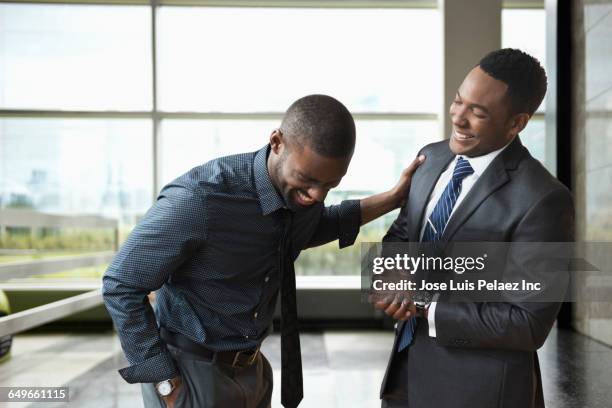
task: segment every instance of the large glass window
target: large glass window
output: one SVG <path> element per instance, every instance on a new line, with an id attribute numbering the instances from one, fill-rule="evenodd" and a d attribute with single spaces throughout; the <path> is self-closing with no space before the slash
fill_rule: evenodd
<path id="1" fill-rule="evenodd" d="M 266 144 L 269 136 L 275 128 L 279 126 L 279 122 L 271 120 L 199 120 L 167 119 L 162 121 L 159 147 L 162 154 L 160 161 L 160 171 L 161 185 L 165 184 L 192 168 L 215 158 L 238 153 L 258 150 Z"/>
<path id="2" fill-rule="evenodd" d="M 544 9 L 502 9 L 502 46 L 521 49 L 537 58 L 544 68 L 546 65 L 546 18 Z M 556 172 L 551 163 L 547 163 L 546 152 L 546 135 L 544 117 L 546 102 L 546 97 L 520 136 L 522 141 L 532 155 L 546 165 L 551 172 Z"/>
<path id="3" fill-rule="evenodd" d="M 279 125 L 282 114 L 295 99 L 311 93 L 329 94 L 339 99 L 356 115 L 357 137 L 356 151 L 347 174 L 340 185 L 328 195 L 327 204 L 337 203 L 346 198 L 359 198 L 391 188 L 422 146 L 439 139 L 435 113 L 440 99 L 441 34 L 439 12 L 433 9 L 211 8 L 161 7 L 159 11 L 159 107 L 165 112 L 205 113 L 212 116 L 218 113 L 244 114 L 243 119 L 163 119 L 160 132 L 160 180 L 165 183 L 192 167 L 218 156 L 256 150 L 266 143 L 272 130 Z M 298 275 L 359 275 L 359 244 L 339 252 L 336 243 L 302 252 L 296 267 Z M 359 240 L 380 240 L 397 213 L 393 213 L 363 228 Z M 276 119 L 253 119 L 251 113 L 275 115 Z"/>
<path id="4" fill-rule="evenodd" d="M 93 279 L 98 282 L 108 257 L 103 251 L 114 250 L 149 207 L 153 196 L 153 115 L 149 113 L 153 105 L 151 8 L 146 6 L 27 4 L 0 4 L 0 264 L 33 259 L 38 261 L 27 274 L 48 269 L 46 262 L 58 257 L 88 257 L 91 267 L 59 272 L 63 279 Z M 58 275 L 44 274 L 41 279 L 59 279 Z M 68 259 L 65 264 L 83 264 L 78 260 Z"/>
<path id="5" fill-rule="evenodd" d="M 297 97 L 314 93 L 326 93 L 338 98 L 353 112 L 435 112 L 440 93 L 439 73 L 441 56 L 439 15 L 436 10 L 392 9 L 206 8 L 162 7 L 159 11 L 159 64 L 160 108 L 167 111 L 264 111 L 283 112 Z"/>
<path id="6" fill-rule="evenodd" d="M 19 109 L 108 110 L 150 110 L 152 105 L 151 92 L 151 80 L 150 11 L 149 7 L 19 4 L 0 4 L 0 108 Z"/>
<path id="7" fill-rule="evenodd" d="M 152 189 L 151 177 L 152 155 L 150 139 L 151 122 L 147 120 L 87 119 L 0 119 L 0 208 L 26 208 L 42 212 L 58 214 L 96 214 L 117 219 L 126 224 L 132 224 L 151 205 Z"/>
<path id="8" fill-rule="evenodd" d="M 502 9 L 502 46 L 507 47 L 518 48 L 537 58 L 543 66 L 546 66 L 546 17 L 545 10 L 541 9 Z"/>
<path id="9" fill-rule="evenodd" d="M 44 269 L 45 260 L 51 262 L 57 257 L 91 257 L 91 267 L 81 267 L 27 279 L 27 281 L 62 282 L 69 280 L 92 280 L 98 283 L 106 263 L 95 253 L 114 250 L 151 204 L 153 155 L 151 147 L 151 121 L 144 119 L 71 119 L 49 118 L 0 118 L 0 263 L 33 260 L 40 261 L 31 268 Z"/>
<path id="10" fill-rule="evenodd" d="M 423 145 L 439 139 L 436 113 L 441 92 L 441 20 L 437 9 L 383 8 L 344 8 L 196 7 L 158 6 L 156 24 L 152 24 L 152 6 L 0 3 L 0 210 L 20 209 L 71 217 L 96 215 L 118 223 L 122 240 L 150 206 L 156 190 L 184 172 L 215 157 L 254 150 L 262 147 L 292 101 L 309 93 L 326 93 L 339 99 L 355 114 L 358 134 L 355 154 L 346 178 L 328 195 L 328 205 L 349 198 L 358 198 L 390 188 Z M 544 11 L 511 9 L 503 12 L 503 46 L 520 47 L 544 60 Z M 358 246 L 338 252 L 336 243 L 303 253 L 296 267 L 300 275 L 359 274 Z M 57 241 L 68 250 L 74 238 L 85 247 L 87 242 L 109 242 L 106 237 L 70 232 L 71 241 L 47 239 L 42 247 L 37 238 L 59 233 L 47 228 L 34 234 L 22 228 L 0 226 L 3 251 L 15 243 L 36 251 Z M 521 136 L 534 155 L 543 160 L 546 143 L 541 110 Z M 358 240 L 379 240 L 398 213 L 394 212 L 363 227 Z M 10 259 L 0 252 L 0 262 Z"/>

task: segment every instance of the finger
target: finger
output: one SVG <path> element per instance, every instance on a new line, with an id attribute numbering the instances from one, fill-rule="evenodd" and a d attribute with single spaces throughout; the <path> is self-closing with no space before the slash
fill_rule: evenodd
<path id="1" fill-rule="evenodd" d="M 403 306 L 402 313 L 397 318 L 397 320 L 401 320 L 404 321 L 414 316 L 416 316 L 415 311 L 416 313 L 416 309 L 413 302 L 408 298 L 405 298 L 402 303 L 402 308 Z"/>
<path id="2" fill-rule="evenodd" d="M 393 299 L 389 297 L 385 297 L 381 300 L 379 300 L 374 303 L 375 308 L 380 310 L 384 310 L 391 304 L 392 300 Z"/>
<path id="3" fill-rule="evenodd" d="M 401 306 L 401 301 L 396 297 L 389 305 L 385 310 L 385 314 L 389 316 L 393 316 Z"/>
<path id="4" fill-rule="evenodd" d="M 399 309 L 399 305 L 396 303 L 392 303 L 384 310 L 385 314 L 392 317 L 396 312 Z"/>
<path id="5" fill-rule="evenodd" d="M 407 175 L 412 176 L 412 175 L 420 165 L 424 162 L 425 158 L 425 156 L 423 155 L 419 155 L 418 157 L 414 159 L 411 163 L 406 169 Z"/>
<path id="6" fill-rule="evenodd" d="M 368 295 L 368 300 L 372 303 L 376 303 L 386 301 L 388 302 L 392 300 L 392 297 L 388 294 L 380 291 L 376 291 L 371 293 Z"/>
<path id="7" fill-rule="evenodd" d="M 400 320 L 404 321 L 409 319 L 415 315 L 409 310 L 407 311 L 401 317 L 397 319 Z"/>
<path id="8" fill-rule="evenodd" d="M 416 170 L 425 160 L 425 156 L 421 155 L 420 156 L 414 159 L 404 170 L 402 175 L 410 179 Z"/>
<path id="9" fill-rule="evenodd" d="M 397 320 L 405 319 L 405 316 L 408 311 L 409 313 L 408 304 L 404 302 L 403 301 L 401 305 L 393 315 L 393 318 Z"/>
<path id="10" fill-rule="evenodd" d="M 383 310 L 383 311 L 387 309 L 388 306 L 389 308 L 390 302 L 379 301 L 374 304 L 374 307 L 379 310 Z"/>
<path id="11" fill-rule="evenodd" d="M 416 315 L 416 306 L 411 301 L 410 307 L 409 309 L 412 314 L 415 315 Z"/>
<path id="12" fill-rule="evenodd" d="M 414 315 L 409 311 L 406 312 L 396 319 L 396 320 L 401 321 L 405 321 L 411 318 Z"/>
<path id="13" fill-rule="evenodd" d="M 416 315 L 416 307 L 413 302 L 409 302 L 409 303 L 407 306 L 407 307 L 404 320 Z"/>

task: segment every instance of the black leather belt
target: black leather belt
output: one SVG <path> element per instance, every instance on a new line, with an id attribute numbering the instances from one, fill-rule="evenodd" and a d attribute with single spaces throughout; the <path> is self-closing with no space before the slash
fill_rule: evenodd
<path id="1" fill-rule="evenodd" d="M 244 367 L 252 365 L 255 361 L 259 353 L 259 347 L 252 349 L 237 351 L 228 351 L 216 352 L 205 347 L 180 334 L 171 332 L 164 328 L 160 328 L 160 336 L 164 342 L 182 350 L 196 355 L 212 362 L 219 362 L 236 367 Z"/>

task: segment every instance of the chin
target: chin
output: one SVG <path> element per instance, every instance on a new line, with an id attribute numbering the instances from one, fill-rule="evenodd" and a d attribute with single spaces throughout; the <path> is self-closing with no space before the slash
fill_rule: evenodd
<path id="1" fill-rule="evenodd" d="M 472 146 L 465 146 L 457 142 L 453 139 L 451 138 L 449 145 L 450 150 L 456 155 L 464 155 L 468 156 L 474 149 L 474 147 Z"/>
<path id="2" fill-rule="evenodd" d="M 467 142 L 463 142 L 456 140 L 452 135 L 450 139 L 449 146 L 450 150 L 456 155 L 462 155 L 468 157 L 474 157 L 482 155 L 482 147 L 479 143 L 479 141 L 475 138 Z"/>
<path id="3" fill-rule="evenodd" d="M 317 202 L 315 201 L 311 203 L 313 204 L 303 204 L 298 202 L 294 197 L 295 193 L 296 195 L 296 190 L 290 190 L 285 198 L 285 201 L 290 209 L 294 211 L 301 211 L 306 210 L 313 207 Z"/>
<path id="4" fill-rule="evenodd" d="M 295 212 L 298 211 L 303 210 L 305 207 L 297 203 L 292 197 L 292 195 L 291 191 L 289 191 L 285 193 L 284 192 L 283 197 L 284 201 L 288 209 Z"/>

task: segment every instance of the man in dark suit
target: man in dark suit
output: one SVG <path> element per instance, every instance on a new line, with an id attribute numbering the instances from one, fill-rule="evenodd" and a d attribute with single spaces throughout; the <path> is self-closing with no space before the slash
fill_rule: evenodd
<path id="1" fill-rule="evenodd" d="M 518 136 L 542 101 L 546 91 L 546 73 L 537 60 L 518 49 L 502 49 L 488 54 L 468 74 L 459 88 L 450 108 L 453 131 L 450 139 L 423 147 L 421 153 L 428 158 L 413 176 L 410 197 L 382 242 L 436 242 L 443 245 L 453 241 L 538 242 L 564 242 L 573 240 L 573 203 L 569 191 L 546 170 L 523 146 Z M 435 297 L 422 302 L 388 300 L 379 301 L 374 305 L 399 321 L 396 338 L 381 390 L 382 407 L 437 408 L 527 408 L 545 406 L 536 351 L 544 342 L 557 316 L 561 302 L 527 302 L 502 300 L 494 302 L 451 302 Z M 529 262 L 530 253 L 519 253 L 518 262 Z"/>

